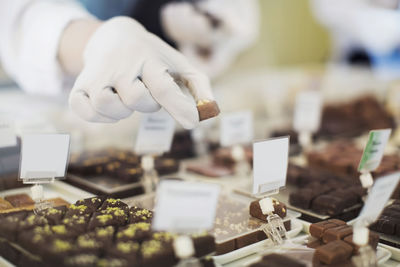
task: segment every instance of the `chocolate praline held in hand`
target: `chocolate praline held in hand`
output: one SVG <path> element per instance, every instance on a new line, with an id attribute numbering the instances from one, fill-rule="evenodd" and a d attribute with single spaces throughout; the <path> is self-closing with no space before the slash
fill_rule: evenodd
<path id="1" fill-rule="evenodd" d="M 216 101 L 204 100 L 206 99 L 202 100 L 199 100 L 197 103 L 197 108 L 199 115 L 199 120 L 201 121 L 205 120 L 218 116 L 220 112 L 220 110 Z"/>

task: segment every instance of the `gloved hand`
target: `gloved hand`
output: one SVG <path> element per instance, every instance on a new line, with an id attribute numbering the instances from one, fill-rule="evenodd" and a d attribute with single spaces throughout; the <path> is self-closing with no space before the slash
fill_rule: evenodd
<path id="1" fill-rule="evenodd" d="M 206 99 L 213 100 L 210 83 L 207 77 L 198 71 L 187 61 L 185 57 L 156 36 L 148 32 L 136 21 L 127 17 L 116 17 L 106 22 L 97 29 L 86 45 L 84 52 L 84 67 L 77 79 L 71 92 L 69 100 L 71 108 L 84 119 L 94 122 L 115 122 L 131 115 L 133 111 L 146 112 L 154 112 L 163 107 L 185 128 L 189 129 L 195 127 L 199 121 L 199 117 L 193 97 L 197 100 Z M 178 83 L 185 84 L 193 96 L 184 95 Z"/>
<path id="2" fill-rule="evenodd" d="M 197 67 L 212 77 L 217 76 L 229 66 L 238 54 L 255 42 L 258 34 L 258 22 L 257 0 L 200 0 L 191 2 L 174 2 L 166 4 L 161 11 L 161 19 L 163 28 L 168 37 L 172 39 L 177 45 L 180 51 Z"/>

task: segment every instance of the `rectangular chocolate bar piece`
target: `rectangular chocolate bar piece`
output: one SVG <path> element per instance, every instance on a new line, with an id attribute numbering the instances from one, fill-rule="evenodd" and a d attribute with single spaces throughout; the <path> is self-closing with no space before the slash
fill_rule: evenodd
<path id="1" fill-rule="evenodd" d="M 313 210 L 321 214 L 331 215 L 335 215 L 341 213 L 346 206 L 346 203 L 344 199 L 331 195 L 322 195 L 317 197 L 316 197 L 312 203 L 312 210 Z"/>
<path id="2" fill-rule="evenodd" d="M 370 231 L 369 238 L 368 242 L 371 247 L 376 250 L 379 240 L 379 236 L 376 232 Z M 347 243 L 353 247 L 354 253 L 358 253 L 359 247 L 359 246 L 354 243 L 353 240 L 353 234 L 350 235 L 345 237 L 343 240 Z"/>
<path id="3" fill-rule="evenodd" d="M 250 267 L 266 267 L 264 266 L 273 267 L 283 267 L 281 266 L 290 267 L 303 267 L 307 266 L 303 263 L 293 258 L 288 257 L 284 255 L 272 253 L 274 254 L 265 255 L 260 262 L 252 264 Z"/>
<path id="4" fill-rule="evenodd" d="M 325 264 L 336 264 L 346 260 L 351 256 L 353 250 L 352 246 L 341 240 L 338 240 L 334 241 L 319 247 L 316 249 L 315 254 L 316 258 L 321 262 Z"/>
<path id="5" fill-rule="evenodd" d="M 17 194 L 13 195 L 10 195 L 5 197 L 5 201 L 6 200 L 11 203 L 14 207 L 21 207 L 33 205 L 35 204 L 31 197 L 26 194 Z"/>
<path id="6" fill-rule="evenodd" d="M 324 243 L 328 243 L 337 240 L 341 240 L 345 238 L 347 236 L 352 234 L 353 232 L 353 230 L 351 226 L 346 225 L 342 225 L 333 228 L 327 229 L 323 234 L 322 238 Z"/>
<path id="7" fill-rule="evenodd" d="M 346 223 L 343 221 L 336 219 L 331 219 L 329 220 L 323 221 L 316 223 L 311 224 L 310 227 L 309 231 L 311 235 L 312 236 L 316 238 L 322 238 L 323 235 L 325 231 L 331 228 L 333 228 L 341 225 L 345 225 Z"/>

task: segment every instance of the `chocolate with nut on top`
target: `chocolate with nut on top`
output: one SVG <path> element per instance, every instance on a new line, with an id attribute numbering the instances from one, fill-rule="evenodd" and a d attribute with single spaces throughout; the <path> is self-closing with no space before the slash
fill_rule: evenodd
<path id="1" fill-rule="evenodd" d="M 261 220 L 266 221 L 267 221 L 267 216 L 269 215 L 264 215 L 262 212 L 259 202 L 259 200 L 255 200 L 250 203 L 250 215 Z M 287 211 L 286 205 L 283 203 L 274 198 L 272 198 L 273 205 L 274 207 L 274 211 L 273 213 L 278 215 L 282 218 L 286 217 Z"/>

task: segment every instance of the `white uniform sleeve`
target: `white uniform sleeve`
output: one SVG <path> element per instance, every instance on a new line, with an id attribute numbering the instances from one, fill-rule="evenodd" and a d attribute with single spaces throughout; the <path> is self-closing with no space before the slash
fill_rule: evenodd
<path id="1" fill-rule="evenodd" d="M 337 0 L 333 1 L 329 0 L 312 0 L 311 2 L 315 16 L 322 24 L 330 29 L 334 33 L 342 36 L 346 38 L 350 38 L 354 41 L 375 53 L 388 53 L 400 45 L 400 12 L 396 10 L 387 9 L 371 5 L 367 0 Z"/>
<path id="2" fill-rule="evenodd" d="M 74 1 L 56 0 L 0 0 L 0 60 L 5 70 L 18 84 L 22 89 L 28 92 L 46 94 L 56 94 L 62 92 L 66 80 L 66 76 L 62 70 L 57 57 L 59 42 L 63 31 L 68 24 L 73 20 L 91 17 L 79 4 Z"/>

